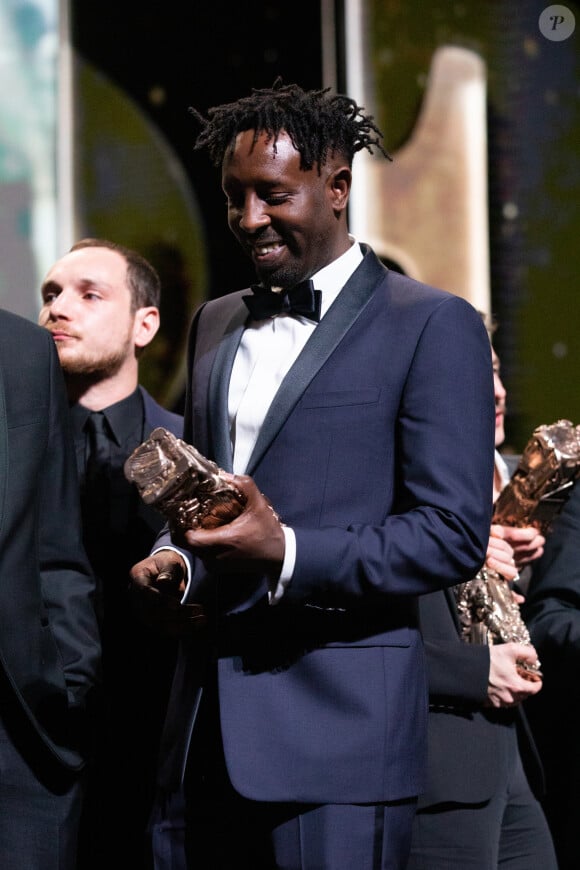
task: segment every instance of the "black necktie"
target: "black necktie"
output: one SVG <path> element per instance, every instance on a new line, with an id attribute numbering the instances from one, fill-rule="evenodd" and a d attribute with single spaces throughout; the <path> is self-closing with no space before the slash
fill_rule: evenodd
<path id="1" fill-rule="evenodd" d="M 315 290 L 311 280 L 306 280 L 289 289 L 278 292 L 274 292 L 269 288 L 259 285 L 252 285 L 252 295 L 246 295 L 242 297 L 250 312 L 253 319 L 260 320 L 283 313 L 299 315 L 316 322 L 320 321 L 321 291 Z"/>
<path id="2" fill-rule="evenodd" d="M 106 475 L 106 470 L 110 463 L 110 438 L 107 420 L 102 412 L 90 412 L 84 427 L 88 437 L 88 447 L 85 480 L 90 484 Z"/>
<path id="3" fill-rule="evenodd" d="M 83 522 L 83 537 L 91 562 L 101 557 L 110 522 L 110 442 L 107 422 L 102 412 L 90 412 L 85 425 L 85 432 L 87 436 L 87 455 L 84 482 L 81 495 Z"/>

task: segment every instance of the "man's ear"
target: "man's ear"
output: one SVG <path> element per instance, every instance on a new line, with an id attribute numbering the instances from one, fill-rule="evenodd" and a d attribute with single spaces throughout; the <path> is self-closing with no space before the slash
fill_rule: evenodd
<path id="1" fill-rule="evenodd" d="M 134 328 L 134 343 L 136 347 L 142 348 L 149 344 L 155 336 L 158 331 L 160 324 L 160 316 L 159 309 L 154 306 L 138 308 L 135 315 Z"/>
<path id="2" fill-rule="evenodd" d="M 334 170 L 328 177 L 328 188 L 330 195 L 333 209 L 337 212 L 344 211 L 348 203 L 349 196 L 352 179 L 352 171 L 348 165 L 342 165 Z"/>

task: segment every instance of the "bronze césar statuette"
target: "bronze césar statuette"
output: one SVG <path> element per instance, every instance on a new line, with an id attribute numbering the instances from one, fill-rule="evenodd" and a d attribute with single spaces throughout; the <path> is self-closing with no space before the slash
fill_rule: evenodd
<path id="1" fill-rule="evenodd" d="M 518 527 L 533 525 L 543 534 L 549 533 L 553 521 L 570 495 L 573 486 L 580 475 L 580 426 L 574 426 L 569 420 L 560 420 L 553 424 L 540 426 L 535 429 L 523 452 L 516 471 L 497 499 L 494 507 L 493 522 L 502 525 Z M 510 642 L 531 643 L 530 636 L 508 584 L 498 573 L 484 567 L 474 579 L 455 587 L 455 591 L 463 641 L 471 643 L 495 643 Z M 541 679 L 539 663 L 533 667 L 522 663 L 520 673 L 531 679 Z"/>
<path id="2" fill-rule="evenodd" d="M 214 528 L 231 521 L 243 511 L 244 499 L 241 493 L 224 478 L 224 473 L 217 464 L 203 456 L 196 448 L 180 439 L 164 428 L 155 428 L 149 437 L 133 451 L 124 464 L 124 472 L 127 479 L 135 484 L 143 501 L 159 510 L 167 518 L 172 534 L 198 528 Z"/>

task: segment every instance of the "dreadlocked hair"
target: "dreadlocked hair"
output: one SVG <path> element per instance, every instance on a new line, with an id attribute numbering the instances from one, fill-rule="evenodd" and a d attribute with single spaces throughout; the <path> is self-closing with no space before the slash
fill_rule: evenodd
<path id="1" fill-rule="evenodd" d="M 280 132 L 285 131 L 301 158 L 301 169 L 308 171 L 317 163 L 319 173 L 327 157 L 337 152 L 345 157 L 351 166 L 355 153 L 365 148 L 371 154 L 376 147 L 388 160 L 392 159 L 381 144 L 382 134 L 371 115 L 366 115 L 354 100 L 344 95 L 330 95 L 330 88 L 306 91 L 296 84 L 284 85 L 279 76 L 271 88 L 252 89 L 251 94 L 234 102 L 210 108 L 207 119 L 191 106 L 190 111 L 203 128 L 194 145 L 194 151 L 206 147 L 213 165 L 220 166 L 227 153 L 233 149 L 235 138 L 241 131 L 254 130 L 254 144 L 263 132 L 274 142 L 274 151 Z"/>

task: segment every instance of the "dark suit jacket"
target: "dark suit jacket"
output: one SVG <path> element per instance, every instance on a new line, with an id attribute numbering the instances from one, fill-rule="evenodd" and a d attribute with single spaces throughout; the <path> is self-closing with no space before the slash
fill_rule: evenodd
<path id="1" fill-rule="evenodd" d="M 520 751 L 529 782 L 536 794 L 543 792 L 543 776 L 537 751 L 522 707 L 514 711 L 497 711 L 483 706 L 487 699 L 490 659 L 488 647 L 484 645 L 473 645 L 462 643 L 455 594 L 450 588 L 422 596 L 419 602 L 420 622 L 426 650 L 430 708 L 428 732 L 428 769 L 427 786 L 419 800 L 419 808 L 447 802 L 474 804 L 487 800 L 506 782 L 505 751 L 505 726 L 512 724 L 517 727 Z M 511 475 L 518 466 L 519 455 L 504 455 L 504 460 Z"/>
<path id="2" fill-rule="evenodd" d="M 149 437 L 152 430 L 157 427 L 162 427 L 166 428 L 180 438 L 183 427 L 183 417 L 176 413 L 170 411 L 158 404 L 141 385 L 139 388 L 144 401 L 145 417 L 145 438 Z"/>
<path id="3" fill-rule="evenodd" d="M 129 570 L 135 563 L 146 557 L 164 521 L 161 514 L 141 500 L 135 487 L 124 476 L 122 454 L 109 463 L 110 502 L 107 510 L 94 510 L 94 491 L 83 492 L 85 543 L 99 586 L 99 608 L 102 642 L 103 686 L 94 755 L 95 759 L 89 780 L 81 829 L 79 868 L 100 868 L 117 859 L 119 866 L 145 866 L 144 833 L 154 794 L 158 747 L 176 660 L 177 640 L 158 634 L 142 619 L 128 588 Z M 140 386 L 144 416 L 134 422 L 145 439 L 155 427 L 162 426 L 178 436 L 182 434 L 183 418 L 162 407 Z M 84 460 L 84 436 L 78 439 L 77 449 Z"/>
<path id="4" fill-rule="evenodd" d="M 129 571 L 134 564 L 147 556 L 156 537 L 165 522 L 162 514 L 142 501 L 135 487 L 126 479 L 122 467 L 115 466 L 111 471 L 111 510 L 106 517 L 98 539 L 87 549 L 96 575 L 102 587 L 103 603 L 102 633 L 105 692 L 113 692 L 116 699 L 115 710 L 127 709 L 127 722 L 115 722 L 115 731 L 118 737 L 121 729 L 135 730 L 131 724 L 140 716 L 143 724 L 131 739 L 135 747 L 130 750 L 120 748 L 122 752 L 137 752 L 137 746 L 146 747 L 145 735 L 159 727 L 156 723 L 163 718 L 175 657 L 176 640 L 169 638 L 160 638 L 138 620 L 128 589 Z M 143 387 L 139 387 L 144 407 L 143 438 L 147 439 L 155 427 L 164 427 L 180 438 L 183 430 L 183 417 L 160 406 Z M 112 511 L 120 505 L 126 505 L 119 522 L 115 522 Z M 143 769 L 152 763 L 148 756 L 137 762 Z"/>
<path id="5" fill-rule="evenodd" d="M 130 569 L 136 560 L 144 558 L 148 553 L 152 542 L 163 525 L 163 518 L 161 514 L 149 505 L 145 504 L 141 499 L 137 497 L 136 519 L 141 526 L 142 531 L 136 537 L 133 547 L 126 540 L 124 548 L 126 552 L 126 572 Z M 144 387 L 140 386 L 139 389 L 143 398 L 144 408 L 144 439 L 147 439 L 153 430 L 158 427 L 162 427 L 168 430 L 181 439 L 183 432 L 183 416 L 168 410 L 157 403 Z"/>
<path id="6" fill-rule="evenodd" d="M 580 485 L 578 481 L 560 515 L 554 520 L 551 532 L 547 535 L 544 555 L 534 564 L 523 614 L 542 665 L 544 685 L 541 693 L 526 702 L 526 708 L 546 772 L 546 793 L 544 805 L 554 836 L 562 867 L 577 867 L 579 858 L 578 839 L 578 814 L 580 810 L 580 743 L 578 735 L 580 724 L 580 537 Z"/>
<path id="7" fill-rule="evenodd" d="M 148 554 L 152 544 L 164 523 L 162 514 L 142 501 L 135 487 L 126 479 L 122 465 L 118 459 L 109 466 L 110 507 L 99 522 L 95 522 L 91 491 L 80 501 L 85 511 L 84 519 L 86 536 L 85 545 L 105 599 L 106 617 L 105 631 L 122 639 L 126 645 L 127 619 L 131 613 L 128 594 L 127 581 L 131 567 Z M 141 385 L 139 389 L 143 404 L 143 417 L 139 422 L 139 428 L 143 433 L 143 439 L 148 438 L 154 428 L 162 426 L 181 438 L 183 427 L 183 417 L 160 406 Z M 77 434 L 77 461 L 79 469 L 83 468 L 85 447 L 83 434 Z M 115 661 L 115 668 L 123 665 L 125 650 L 119 649 L 120 660 Z"/>
<path id="8" fill-rule="evenodd" d="M 68 768 L 79 769 L 84 762 L 82 749 L 84 738 L 81 722 L 90 691 L 98 678 L 100 648 L 94 604 L 94 581 L 82 544 L 77 474 L 63 376 L 52 336 L 44 329 L 7 311 L 0 311 L 0 662 L 22 708 L 39 735 L 47 752 Z"/>
<path id="9" fill-rule="evenodd" d="M 520 752 L 531 787 L 538 796 L 543 790 L 543 776 L 538 756 L 523 710 L 499 711 L 483 707 L 487 697 L 490 658 L 488 646 L 466 644 L 461 641 L 455 596 L 452 590 L 446 589 L 420 597 L 419 611 L 426 652 L 430 706 L 428 732 L 428 770 L 427 785 L 419 800 L 419 807 L 448 802 L 473 804 L 488 800 L 506 781 L 508 760 L 505 756 L 505 728 L 512 724 L 517 727 Z"/>
<path id="10" fill-rule="evenodd" d="M 162 514 L 142 501 L 135 487 L 125 477 L 122 465 L 118 459 L 109 467 L 110 506 L 96 521 L 89 491 L 84 502 L 85 545 L 98 583 L 99 594 L 98 598 L 103 650 L 104 694 L 112 703 L 113 742 L 125 761 L 131 756 L 135 756 L 135 768 L 141 776 L 154 764 L 158 735 L 163 719 L 175 661 L 176 639 L 160 637 L 140 621 L 128 589 L 129 571 L 135 563 L 146 557 L 164 522 Z M 162 426 L 181 438 L 184 418 L 159 405 L 143 387 L 139 387 L 143 403 L 143 418 L 139 424 L 145 440 L 154 428 Z M 84 454 L 84 438 L 79 441 L 77 450 Z"/>
<path id="11" fill-rule="evenodd" d="M 561 513 L 553 522 L 552 530 L 548 533 L 543 555 L 533 567 L 524 613 L 534 643 L 537 647 L 545 668 L 554 671 L 554 677 L 560 673 L 564 684 L 573 675 L 575 684 L 580 665 L 580 483 L 577 482 Z"/>
<path id="12" fill-rule="evenodd" d="M 423 650 L 417 623 L 417 595 L 469 578 L 483 563 L 490 525 L 494 418 L 489 341 L 479 314 L 466 301 L 386 270 L 366 245 L 365 257 L 307 343 L 272 401 L 247 469 L 296 536 L 297 552 L 293 578 L 280 604 L 268 606 L 263 577 L 238 578 L 208 577 L 197 564 L 190 597 L 215 609 L 219 696 L 226 763 L 235 788 L 249 798 L 265 801 L 376 802 L 415 795 L 422 789 L 425 763 L 427 702 Z M 195 317 L 191 332 L 184 437 L 227 470 L 233 466 L 226 406 L 230 371 L 247 316 L 242 291 L 206 303 Z M 168 720 L 162 782 L 168 785 L 184 765 L 179 753 L 187 742 L 199 684 L 200 650 L 194 648 L 182 659 Z"/>

